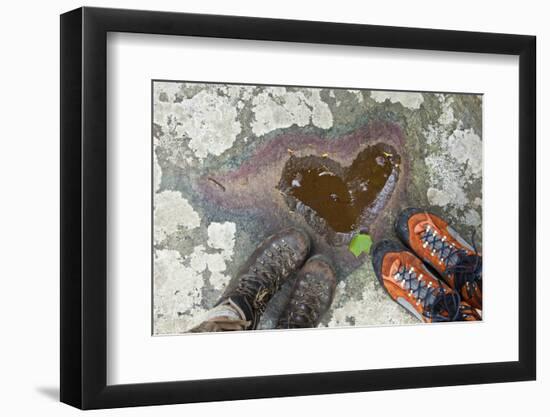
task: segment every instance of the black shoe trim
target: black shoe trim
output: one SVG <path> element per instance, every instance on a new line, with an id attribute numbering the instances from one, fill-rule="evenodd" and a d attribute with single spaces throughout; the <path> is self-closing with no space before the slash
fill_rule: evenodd
<path id="1" fill-rule="evenodd" d="M 410 218 L 412 216 L 419 213 L 431 213 L 428 211 L 423 209 L 411 207 L 403 210 L 397 217 L 394 226 L 395 232 L 398 238 L 406 245 L 410 247 L 409 238 L 409 232 L 408 221 Z"/>
<path id="2" fill-rule="evenodd" d="M 376 276 L 382 287 L 384 287 L 381 272 L 382 265 L 383 259 L 385 254 L 391 252 L 410 252 L 401 243 L 395 240 L 383 240 L 375 243 L 371 248 L 371 257 L 374 270 Z"/>

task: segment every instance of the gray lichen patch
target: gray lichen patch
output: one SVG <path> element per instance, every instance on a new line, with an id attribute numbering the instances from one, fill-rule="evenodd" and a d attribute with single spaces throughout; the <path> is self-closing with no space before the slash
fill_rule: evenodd
<path id="1" fill-rule="evenodd" d="M 429 204 L 437 207 L 457 224 L 457 229 L 468 230 L 469 235 L 474 229 L 479 239 L 481 238 L 481 205 L 472 203 L 481 199 L 482 161 L 483 161 L 481 131 L 481 99 L 473 100 L 471 96 L 437 94 L 436 96 L 440 104 L 440 114 L 435 123 L 429 123 L 424 129 L 424 136 L 426 140 L 426 151 L 423 156 L 427 174 L 416 176 L 420 180 L 425 180 L 427 184 L 426 196 Z M 465 128 L 464 123 L 458 112 L 466 107 L 469 109 L 465 116 L 470 127 Z M 467 107 L 463 101 L 467 101 Z"/>
<path id="2" fill-rule="evenodd" d="M 419 109 L 424 100 L 422 93 L 410 92 L 388 91 L 371 91 L 370 97 L 380 104 L 388 100 L 393 103 L 401 103 L 405 107 L 412 109 Z"/>
<path id="3" fill-rule="evenodd" d="M 216 296 L 224 289 L 230 278 L 227 273 L 228 265 L 232 261 L 235 243 L 235 223 L 229 222 L 220 223 L 212 222 L 207 226 L 207 236 L 202 237 L 187 256 L 182 256 L 178 250 L 170 249 L 155 249 L 154 260 L 154 304 L 155 334 L 183 332 L 197 323 L 198 317 L 206 311 L 204 297 L 205 293 Z"/>
<path id="4" fill-rule="evenodd" d="M 155 195 L 154 208 L 154 242 L 160 243 L 166 239 L 166 237 L 178 231 L 180 228 L 189 230 L 200 226 L 200 218 L 186 199 L 182 197 L 180 192 L 165 190 Z"/>
<path id="5" fill-rule="evenodd" d="M 392 225 L 399 210 L 408 206 L 425 207 L 443 215 L 468 241 L 475 230 L 477 247 L 482 247 L 482 98 L 477 95 L 319 88 L 278 87 L 180 82 L 153 82 L 153 270 L 153 321 L 155 334 L 181 334 L 199 322 L 219 298 L 224 288 L 262 239 L 286 226 L 301 226 L 313 237 L 313 253 L 321 252 L 330 256 L 336 266 L 339 281 L 334 303 L 320 325 L 330 327 L 418 323 L 416 319 L 389 298 L 375 276 L 369 256 L 365 254 L 356 259 L 345 246 L 335 250 L 288 206 L 276 188 L 288 158 L 314 156 L 333 159 L 347 168 L 369 140 L 387 142 L 397 150 L 403 162 L 399 181 L 403 181 L 388 204 L 376 219 L 376 237 L 395 238 Z M 272 329 L 292 290 L 292 278 L 272 300 L 260 323 L 260 329 Z"/>
<path id="6" fill-rule="evenodd" d="M 258 94 L 252 99 L 252 108 L 255 118 L 251 125 L 253 134 L 257 136 L 261 136 L 274 130 L 283 128 L 287 128 L 294 125 L 301 127 L 311 124 L 322 129 L 327 129 L 331 127 L 333 122 L 332 115 L 328 105 L 320 99 L 320 89 L 300 89 L 300 91 L 289 91 L 284 87 L 268 87 Z"/>
<path id="7" fill-rule="evenodd" d="M 237 136 L 241 131 L 241 126 L 237 118 L 237 109 L 233 104 L 231 97 L 219 95 L 212 91 L 204 90 L 189 99 L 185 98 L 180 101 L 172 103 L 168 102 L 157 102 L 154 109 L 155 123 L 160 124 L 169 120 L 170 130 L 177 137 L 183 138 L 195 157 L 201 160 L 210 154 L 219 155 L 231 147 Z"/>
<path id="8" fill-rule="evenodd" d="M 388 302 L 389 298 L 385 291 L 378 283 L 370 262 L 366 263 L 349 275 L 346 279 L 341 281 L 337 287 L 334 301 L 330 312 L 324 317 L 322 325 L 327 327 L 346 326 L 361 326 L 417 323 L 417 320 L 393 302 Z"/>

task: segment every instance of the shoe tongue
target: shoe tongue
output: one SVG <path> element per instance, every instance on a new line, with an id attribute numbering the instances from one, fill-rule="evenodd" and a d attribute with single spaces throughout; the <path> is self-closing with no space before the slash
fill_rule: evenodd
<path id="1" fill-rule="evenodd" d="M 416 224 L 416 226 L 414 228 L 414 233 L 418 234 L 424 232 L 426 228 L 427 225 L 430 225 L 431 227 L 435 227 L 432 222 L 427 221 L 423 221 Z"/>
<path id="2" fill-rule="evenodd" d="M 390 268 L 390 275 L 392 276 L 397 273 L 401 265 L 401 261 L 399 259 L 395 259 L 391 265 Z"/>

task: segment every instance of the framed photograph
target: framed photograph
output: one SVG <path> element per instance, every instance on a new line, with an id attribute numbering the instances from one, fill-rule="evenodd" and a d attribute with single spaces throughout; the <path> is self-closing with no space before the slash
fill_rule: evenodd
<path id="1" fill-rule="evenodd" d="M 534 380 L 536 375 L 535 37 L 530 36 L 84 7 L 61 15 L 61 401 L 85 409 Z"/>

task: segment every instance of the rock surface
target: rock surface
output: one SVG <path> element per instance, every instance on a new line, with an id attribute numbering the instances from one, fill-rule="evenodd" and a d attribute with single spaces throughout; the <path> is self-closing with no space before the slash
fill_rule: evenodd
<path id="1" fill-rule="evenodd" d="M 334 303 L 320 325 L 329 327 L 404 324 L 417 323 L 415 319 L 389 299 L 376 280 L 367 253 L 355 258 L 345 246 L 330 245 L 299 213 L 292 211 L 278 187 L 285 163 L 292 157 L 327 157 L 344 167 L 349 167 L 358 154 L 368 146 L 378 143 L 387 144 L 398 152 L 400 173 L 392 195 L 369 224 L 369 232 L 375 240 L 393 235 L 392 223 L 400 209 L 410 206 L 426 207 L 445 216 L 468 241 L 475 230 L 475 244 L 481 249 L 482 191 L 482 99 L 480 95 L 281 87 L 173 82 L 155 82 L 153 90 L 153 188 L 154 218 L 153 249 L 154 253 L 153 302 L 154 334 L 180 334 L 196 324 L 213 305 L 230 279 L 261 240 L 282 227 L 293 225 L 304 228 L 312 237 L 314 250 L 331 257 L 336 266 L 339 282 Z M 271 329 L 288 296 L 292 282 L 288 282 L 273 299 L 260 324 L 261 329 Z"/>

